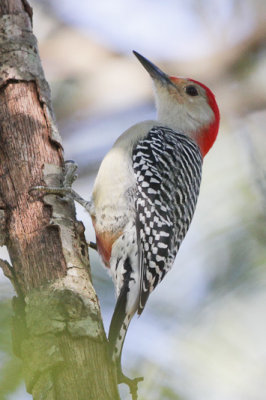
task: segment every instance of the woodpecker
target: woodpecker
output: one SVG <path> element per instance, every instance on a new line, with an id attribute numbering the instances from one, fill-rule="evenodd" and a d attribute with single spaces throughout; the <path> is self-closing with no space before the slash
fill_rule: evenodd
<path id="1" fill-rule="evenodd" d="M 81 198 L 71 189 L 72 197 L 86 207 L 91 216 L 96 235 L 97 248 L 105 266 L 109 269 L 115 286 L 117 301 L 111 322 L 108 336 L 113 360 L 117 367 L 118 381 L 127 383 L 132 389 L 131 380 L 122 373 L 121 364 L 121 353 L 127 330 L 130 322 L 135 313 L 141 314 L 150 294 L 161 281 L 172 266 L 181 243 L 185 236 L 190 225 L 195 209 L 200 188 L 202 164 L 203 159 L 212 146 L 217 136 L 220 118 L 219 111 L 214 95 L 208 87 L 193 79 L 169 76 L 147 59 L 134 50 L 134 54 L 152 78 L 154 89 L 157 112 L 157 119 L 141 122 L 131 127 L 120 136 L 102 161 L 94 185 L 91 200 L 87 202 Z M 52 192 L 59 194 L 60 190 Z"/>
<path id="2" fill-rule="evenodd" d="M 135 313 L 141 314 L 150 294 L 171 268 L 180 245 L 186 234 L 193 216 L 200 188 L 202 163 L 204 157 L 212 146 L 217 136 L 219 124 L 219 110 L 214 96 L 210 89 L 196 80 L 169 76 L 147 59 L 135 51 L 135 55 L 150 75 L 153 81 L 158 119 L 138 123 L 130 128 L 120 136 L 102 162 L 93 188 L 90 212 L 95 230 L 98 251 L 104 263 L 110 270 L 116 291 L 117 301 L 110 327 L 109 336 L 113 359 L 116 363 L 122 381 L 123 377 L 121 369 L 121 353 L 128 326 Z"/>

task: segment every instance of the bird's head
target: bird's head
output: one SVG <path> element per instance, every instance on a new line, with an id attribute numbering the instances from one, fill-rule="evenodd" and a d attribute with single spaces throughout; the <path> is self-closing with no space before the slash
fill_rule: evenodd
<path id="1" fill-rule="evenodd" d="M 181 77 L 175 77 L 169 76 L 148 60 L 137 52 L 132 51 L 150 75 L 154 83 L 157 113 L 159 123 L 163 124 L 177 131 L 181 131 L 186 134 L 197 143 L 201 151 L 203 158 L 212 146 L 216 138 L 218 131 L 220 118 L 219 109 L 216 102 L 215 97 L 211 90 L 203 84 L 195 80 Z"/>

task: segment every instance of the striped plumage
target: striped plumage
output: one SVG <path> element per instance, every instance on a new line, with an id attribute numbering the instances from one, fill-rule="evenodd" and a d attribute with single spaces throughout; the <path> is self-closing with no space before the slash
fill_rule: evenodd
<path id="1" fill-rule="evenodd" d="M 109 339 L 112 347 L 114 361 L 120 360 L 123 343 L 129 322 L 136 311 L 141 314 L 149 295 L 172 267 L 178 249 L 189 227 L 195 208 L 199 192 L 201 176 L 202 157 L 198 146 L 188 137 L 182 133 L 176 132 L 169 128 L 154 125 L 132 148 L 132 164 L 130 169 L 132 186 L 123 195 L 129 200 L 128 207 L 129 212 L 123 216 L 124 226 L 122 230 L 123 234 L 114 242 L 110 262 L 110 269 L 116 288 L 118 298 L 109 333 Z"/>
<path id="2" fill-rule="evenodd" d="M 133 150 L 133 167 L 136 180 L 135 202 L 136 206 L 136 225 L 138 241 L 138 251 L 140 255 L 140 262 L 138 266 L 140 270 L 140 298 L 138 308 L 138 314 L 142 312 L 150 292 L 157 286 L 172 266 L 178 250 L 192 220 L 199 192 L 201 177 L 202 156 L 197 145 L 185 135 L 166 127 L 154 126 L 149 132 L 146 137 L 139 141 Z"/>
<path id="3" fill-rule="evenodd" d="M 150 74 L 154 83 L 158 119 L 137 124 L 130 128 L 120 136 L 102 162 L 93 189 L 90 212 L 95 230 L 98 250 L 105 265 L 109 268 L 116 290 L 117 300 L 108 335 L 113 360 L 116 364 L 119 382 L 124 382 L 130 385 L 130 380 L 123 375 L 121 368 L 121 353 L 128 326 L 135 313 L 141 314 L 150 294 L 171 268 L 180 245 L 185 236 L 191 222 L 195 209 L 200 187 L 202 162 L 204 157 L 214 142 L 218 131 L 219 121 L 219 111 L 213 94 L 206 86 L 194 80 L 182 78 L 172 78 L 165 74 L 145 58 L 136 53 L 137 57 Z"/>

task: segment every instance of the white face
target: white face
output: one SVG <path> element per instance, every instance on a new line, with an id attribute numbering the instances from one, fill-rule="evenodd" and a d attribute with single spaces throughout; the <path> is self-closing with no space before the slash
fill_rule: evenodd
<path id="1" fill-rule="evenodd" d="M 209 104 L 205 89 L 198 84 L 184 78 L 171 78 L 172 84 L 166 85 L 156 80 L 154 81 L 157 115 L 159 122 L 165 124 L 174 130 L 181 131 L 194 137 L 193 133 L 200 130 L 214 121 L 215 115 Z"/>

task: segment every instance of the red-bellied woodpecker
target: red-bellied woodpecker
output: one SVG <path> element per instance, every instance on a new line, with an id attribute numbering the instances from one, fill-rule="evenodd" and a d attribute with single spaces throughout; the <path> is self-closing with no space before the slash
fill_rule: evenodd
<path id="1" fill-rule="evenodd" d="M 116 290 L 117 300 L 109 331 L 109 339 L 113 360 L 117 365 L 119 381 L 130 384 L 130 380 L 121 373 L 121 353 L 128 326 L 135 313 L 141 314 L 150 294 L 171 268 L 180 245 L 189 227 L 195 209 L 200 187 L 202 160 L 213 144 L 217 136 L 219 124 L 219 111 L 213 93 L 203 84 L 195 80 L 168 76 L 148 60 L 136 52 L 134 53 L 153 79 L 157 111 L 157 119 L 139 123 L 130 128 L 120 136 L 103 160 L 95 181 L 91 201 L 87 203 L 74 194 L 74 199 L 85 205 L 91 215 L 96 235 L 98 251 L 106 267 L 110 270 Z"/>
<path id="2" fill-rule="evenodd" d="M 191 79 L 170 77 L 141 55 L 133 52 L 152 77 L 154 85 L 157 110 L 157 120 L 142 122 L 133 126 L 120 136 L 101 164 L 93 189 L 91 213 L 96 234 L 98 249 L 105 264 L 110 270 L 116 288 L 117 302 L 109 332 L 109 340 L 113 349 L 113 357 L 118 363 L 119 368 L 122 348 L 127 329 L 131 319 L 135 313 L 141 314 L 150 294 L 172 266 L 179 247 L 188 229 L 195 209 L 200 187 L 202 160 L 216 139 L 219 123 L 219 111 L 213 94 L 205 85 Z"/>

